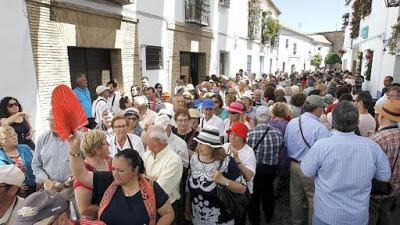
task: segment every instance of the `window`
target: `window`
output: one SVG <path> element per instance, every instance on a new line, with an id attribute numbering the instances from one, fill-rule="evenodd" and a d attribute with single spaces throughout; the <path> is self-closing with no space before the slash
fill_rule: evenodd
<path id="1" fill-rule="evenodd" d="M 293 55 L 296 55 L 297 51 L 297 45 L 295 42 L 293 45 Z"/>
<path id="2" fill-rule="evenodd" d="M 231 7 L 230 6 L 230 0 L 219 0 L 219 5 L 223 6 L 227 8 Z"/>
<path id="3" fill-rule="evenodd" d="M 252 57 L 253 56 L 249 55 L 247 57 L 247 71 L 249 75 L 251 72 L 252 61 Z"/>
<path id="4" fill-rule="evenodd" d="M 210 3 L 209 0 L 185 0 L 185 18 L 186 22 L 193 23 L 203 26 L 209 26 Z"/>
<path id="5" fill-rule="evenodd" d="M 163 56 L 162 47 L 154 46 L 146 46 L 146 69 L 149 70 L 153 70 L 162 69 L 163 65 L 163 59 L 162 61 Z"/>
<path id="6" fill-rule="evenodd" d="M 289 39 L 286 39 L 286 45 L 285 45 L 287 49 L 289 46 Z"/>

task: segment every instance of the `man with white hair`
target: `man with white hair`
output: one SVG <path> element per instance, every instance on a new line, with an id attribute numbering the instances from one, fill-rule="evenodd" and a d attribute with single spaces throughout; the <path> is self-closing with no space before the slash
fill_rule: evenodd
<path id="1" fill-rule="evenodd" d="M 147 98 L 144 96 L 137 96 L 135 97 L 134 98 L 134 107 L 138 109 L 140 114 L 140 118 L 139 123 L 142 128 L 144 128 L 145 132 L 147 130 L 149 126 L 154 124 L 154 120 L 156 115 L 156 112 L 152 111 L 153 110 L 148 109 L 147 105 L 148 103 Z"/>
<path id="2" fill-rule="evenodd" d="M 108 104 L 107 100 L 109 96 L 109 91 L 110 87 L 106 87 L 106 86 L 101 85 L 96 88 L 96 93 L 98 96 L 98 97 L 94 102 L 93 100 L 92 107 L 93 117 L 96 123 L 97 124 L 101 123 L 102 119 L 102 113 L 107 109 L 111 107 Z"/>
<path id="3" fill-rule="evenodd" d="M 250 221 L 252 225 L 260 225 L 260 201 L 262 201 L 265 218 L 267 223 L 268 223 L 272 220 L 275 206 L 274 201 L 274 191 L 273 182 L 276 176 L 279 152 L 283 147 L 284 138 L 281 132 L 267 124 L 269 117 L 269 107 L 261 106 L 257 108 L 255 115 L 257 126 L 249 131 L 248 136 L 248 145 L 253 149 L 256 156 L 257 163 L 254 181 L 253 194 L 250 203 L 248 212 Z"/>
<path id="4" fill-rule="evenodd" d="M 21 206 L 23 199 L 17 196 L 18 190 L 23 184 L 25 177 L 23 172 L 15 165 L 4 165 L 0 167 L 0 202 L 1 200 L 0 209 L 0 225 L 13 225 L 15 222 L 15 217 L 17 213 L 18 208 Z"/>
<path id="5" fill-rule="evenodd" d="M 255 107 L 262 106 L 268 106 L 268 103 L 264 101 L 264 93 L 262 89 L 256 89 L 254 92 L 254 105 Z"/>
<path id="6" fill-rule="evenodd" d="M 176 216 L 178 213 L 178 206 L 177 202 L 181 197 L 179 192 L 179 188 L 183 170 L 183 166 L 181 158 L 173 151 L 168 143 L 168 137 L 165 131 L 165 128 L 159 125 L 153 125 L 148 128 L 147 135 L 147 151 L 143 154 L 143 158 L 146 174 L 149 177 L 155 180 L 163 189 L 167 193 L 169 197 L 169 201 L 172 205 L 174 209 Z"/>

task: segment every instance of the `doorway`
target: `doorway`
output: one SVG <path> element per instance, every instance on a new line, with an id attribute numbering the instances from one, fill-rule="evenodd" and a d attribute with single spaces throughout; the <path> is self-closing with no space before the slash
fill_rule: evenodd
<path id="1" fill-rule="evenodd" d="M 92 100 L 96 99 L 97 95 L 95 91 L 96 87 L 102 84 L 105 85 L 104 80 L 112 79 L 111 64 L 111 50 L 109 49 L 82 48 L 76 47 L 68 47 L 68 53 L 70 73 L 71 83 L 71 87 L 74 88 L 77 86 L 76 82 L 76 78 L 82 73 L 86 75 L 88 82 L 88 88 L 90 92 Z"/>
<path id="2" fill-rule="evenodd" d="M 199 82 L 200 77 L 201 75 L 203 63 L 205 67 L 205 55 L 206 54 L 202 53 L 180 52 L 180 74 L 183 79 L 184 79 L 185 83 L 190 83 L 194 85 L 195 87 Z"/>

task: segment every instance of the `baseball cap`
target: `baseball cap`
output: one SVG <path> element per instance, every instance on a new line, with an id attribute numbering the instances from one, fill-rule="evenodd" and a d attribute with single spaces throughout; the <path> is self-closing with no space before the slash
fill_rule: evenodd
<path id="1" fill-rule="evenodd" d="M 201 108 L 203 109 L 212 108 L 214 107 L 214 103 L 213 103 L 212 99 L 208 98 L 203 100 Z"/>
<path id="2" fill-rule="evenodd" d="M 328 104 L 326 104 L 324 98 L 318 95 L 311 95 L 306 98 L 306 102 L 307 102 L 312 105 L 325 108 L 326 106 L 327 108 Z"/>
<path id="3" fill-rule="evenodd" d="M 9 184 L 7 185 L 21 186 L 23 183 L 25 179 L 25 175 L 24 174 L 16 165 L 12 164 L 13 165 L 4 165 L 0 166 L 0 183 Z"/>
<path id="4" fill-rule="evenodd" d="M 96 90 L 96 94 L 98 95 L 104 92 L 105 91 L 110 89 L 110 87 L 107 87 L 103 85 L 101 85 L 97 87 Z"/>
<path id="5" fill-rule="evenodd" d="M 260 120 L 261 121 L 267 121 L 269 118 L 269 108 L 265 106 L 259 106 L 256 110 L 255 115 L 256 119 Z"/>
<path id="6" fill-rule="evenodd" d="M 17 211 L 14 225 L 46 225 L 55 217 L 65 212 L 69 212 L 69 204 L 67 200 L 63 198 L 61 194 L 53 191 L 47 190 L 43 190 L 34 193 L 28 196 L 22 203 L 21 207 Z"/>
<path id="7" fill-rule="evenodd" d="M 134 115 L 138 117 L 136 118 L 140 118 L 140 115 L 138 109 L 137 109 L 133 107 L 129 107 L 131 108 L 127 108 L 124 112 L 124 116 Z"/>
<path id="8" fill-rule="evenodd" d="M 227 135 L 229 136 L 231 132 L 235 133 L 238 136 L 242 138 L 246 138 L 248 133 L 248 129 L 246 125 L 244 123 L 240 122 L 235 122 L 230 129 L 226 131 Z"/>

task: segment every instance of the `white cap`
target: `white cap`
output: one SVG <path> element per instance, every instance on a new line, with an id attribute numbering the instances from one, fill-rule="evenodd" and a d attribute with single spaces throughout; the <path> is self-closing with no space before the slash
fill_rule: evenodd
<path id="1" fill-rule="evenodd" d="M 107 87 L 103 85 L 101 85 L 97 87 L 96 90 L 96 94 L 98 95 L 102 93 L 106 90 L 109 90 L 110 88 L 111 87 Z"/>
<path id="2" fill-rule="evenodd" d="M 192 85 L 194 84 L 187 84 L 186 87 L 187 91 L 195 90 L 194 86 Z"/>
<path id="3" fill-rule="evenodd" d="M 165 130 L 169 124 L 170 126 L 171 124 L 171 120 L 169 116 L 164 114 L 158 115 L 157 115 L 154 121 L 154 125 L 158 125 L 164 128 Z"/>
<path id="4" fill-rule="evenodd" d="M 13 164 L 14 165 L 4 165 L 0 166 L 0 183 L 4 183 L 6 184 L 18 186 L 22 186 L 23 183 L 25 179 L 25 175 L 24 174 L 17 166 Z"/>
<path id="5" fill-rule="evenodd" d="M 256 119 L 263 121 L 267 121 L 269 118 L 269 111 L 268 107 L 264 106 L 259 106 L 256 110 L 255 115 Z"/>
<path id="6" fill-rule="evenodd" d="M 248 90 L 243 93 L 242 98 L 245 97 L 249 98 L 249 99 L 253 100 L 253 92 L 250 90 Z"/>

